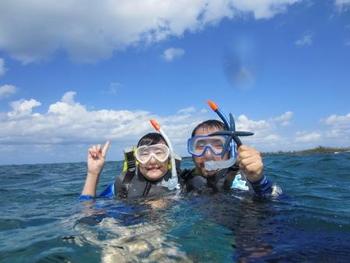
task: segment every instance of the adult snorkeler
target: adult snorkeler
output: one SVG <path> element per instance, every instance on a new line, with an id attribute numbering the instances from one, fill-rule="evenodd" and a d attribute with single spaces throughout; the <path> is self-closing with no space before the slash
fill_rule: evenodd
<path id="1" fill-rule="evenodd" d="M 188 141 L 188 151 L 191 155 L 195 164 L 195 168 L 191 170 L 186 170 L 182 172 L 181 177 L 186 192 L 201 192 L 205 191 L 216 192 L 224 190 L 239 189 L 244 191 L 253 190 L 257 196 L 263 197 L 274 195 L 279 188 L 272 185 L 271 181 L 267 179 L 263 172 L 263 163 L 261 155 L 256 149 L 242 144 L 238 136 L 248 136 L 254 133 L 237 131 L 235 129 L 235 123 L 232 114 L 230 114 L 230 121 L 226 118 L 214 102 L 209 101 L 209 105 L 218 115 L 222 121 L 214 120 L 208 120 L 203 122 L 196 126 L 192 133 L 191 137 Z"/>
<path id="2" fill-rule="evenodd" d="M 98 197 L 115 197 L 122 199 L 144 197 L 156 197 L 168 194 L 179 189 L 179 185 L 177 179 L 177 173 L 174 154 L 172 150 L 171 143 L 162 130 L 158 133 L 154 132 L 145 135 L 138 141 L 136 149 L 130 151 L 125 153 L 125 157 L 123 173 L 119 176 L 117 176 L 115 182 L 109 185 Z M 79 200 L 88 200 L 93 199 L 96 195 L 96 188 L 103 168 L 110 143 L 107 141 L 104 146 L 99 145 L 95 145 L 89 148 L 87 164 L 88 168 L 85 184 Z"/>

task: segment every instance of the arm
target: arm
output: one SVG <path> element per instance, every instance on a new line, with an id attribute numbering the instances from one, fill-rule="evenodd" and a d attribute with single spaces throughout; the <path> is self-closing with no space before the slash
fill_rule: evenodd
<path id="1" fill-rule="evenodd" d="M 96 196 L 96 189 L 99 179 L 100 174 L 103 168 L 105 161 L 106 154 L 110 145 L 110 141 L 107 141 L 101 149 L 101 145 L 95 145 L 89 148 L 88 152 L 87 163 L 88 168 L 87 175 L 80 199 L 81 199 L 85 200 Z"/>

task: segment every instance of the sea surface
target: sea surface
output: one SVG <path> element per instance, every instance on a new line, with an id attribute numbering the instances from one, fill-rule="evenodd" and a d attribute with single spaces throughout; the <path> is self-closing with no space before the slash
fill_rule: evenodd
<path id="1" fill-rule="evenodd" d="M 256 200 L 250 194 L 239 192 L 197 196 L 172 196 L 160 199 L 138 200 L 124 202 L 107 199 L 98 199 L 94 202 L 79 202 L 78 198 L 84 182 L 86 173 L 86 163 L 45 164 L 0 166 L 0 262 L 198 262 L 350 262 L 350 153 L 295 155 L 290 154 L 268 155 L 264 156 L 265 172 L 269 178 L 283 189 L 283 195 L 273 200 Z M 101 176 L 99 187 L 99 192 L 117 176 L 121 169 L 121 162 L 107 162 Z M 182 167 L 192 167 L 190 160 L 186 160 Z"/>

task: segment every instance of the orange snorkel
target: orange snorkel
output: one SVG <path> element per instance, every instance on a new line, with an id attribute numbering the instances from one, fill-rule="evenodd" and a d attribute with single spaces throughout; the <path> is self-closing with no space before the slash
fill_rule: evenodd
<path id="1" fill-rule="evenodd" d="M 229 124 L 226 118 L 219 108 L 216 103 L 211 100 L 208 100 L 207 102 L 209 106 L 213 111 L 217 113 L 217 114 L 223 122 L 227 130 L 231 129 L 230 128 Z"/>

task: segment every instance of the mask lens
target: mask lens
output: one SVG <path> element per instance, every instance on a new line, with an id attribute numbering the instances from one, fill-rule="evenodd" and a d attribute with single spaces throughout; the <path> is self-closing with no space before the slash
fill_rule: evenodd
<path id="1" fill-rule="evenodd" d="M 152 157 L 152 156 L 160 162 L 163 162 L 167 160 L 169 156 L 169 149 L 166 145 L 162 144 L 157 144 L 155 145 L 147 145 L 138 147 L 135 152 L 135 156 L 138 161 L 143 164 L 147 163 Z"/>
<path id="2" fill-rule="evenodd" d="M 224 148 L 226 140 L 229 139 L 227 136 L 195 136 L 189 140 L 188 146 L 189 150 L 190 153 L 198 157 L 204 155 L 204 154 L 208 147 L 215 155 L 220 155 L 225 150 Z"/>

